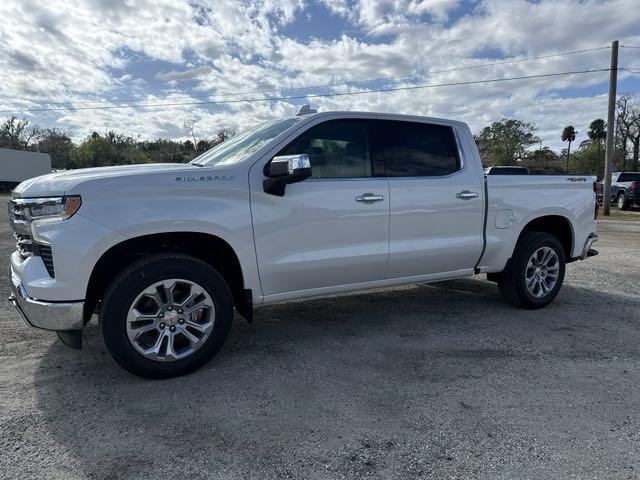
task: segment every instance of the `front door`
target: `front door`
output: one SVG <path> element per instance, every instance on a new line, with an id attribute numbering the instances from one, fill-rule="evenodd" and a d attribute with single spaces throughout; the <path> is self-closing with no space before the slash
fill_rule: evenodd
<path id="1" fill-rule="evenodd" d="M 306 291 L 311 294 L 342 285 L 350 285 L 385 279 L 388 262 L 389 223 L 389 185 L 386 179 L 372 177 L 372 157 L 369 144 L 369 126 L 366 120 L 346 119 L 326 121 L 311 127 L 286 146 L 278 155 L 308 154 L 311 161 L 312 177 L 302 182 L 288 185 L 283 197 L 266 194 L 260 187 L 262 182 L 252 182 L 251 203 L 258 267 L 263 294 L 267 296 Z"/>

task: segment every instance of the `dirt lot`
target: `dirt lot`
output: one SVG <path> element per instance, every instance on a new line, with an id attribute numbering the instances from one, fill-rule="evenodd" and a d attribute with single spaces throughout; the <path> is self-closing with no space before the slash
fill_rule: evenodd
<path id="1" fill-rule="evenodd" d="M 482 280 L 463 280 L 346 297 L 268 307 L 258 311 L 253 326 L 238 318 L 227 345 L 208 366 L 187 377 L 166 381 L 145 381 L 125 373 L 109 358 L 94 325 L 88 327 L 84 352 L 65 348 L 54 335 L 25 328 L 4 299 L 8 296 L 7 261 L 1 262 L 0 311 L 3 339 L 0 345 L 0 478 L 87 478 L 211 479 L 318 478 L 475 478 L 498 479 L 531 478 L 639 478 L 640 469 L 640 222 L 602 221 L 599 257 L 570 265 L 566 284 L 553 306 L 537 312 L 519 311 L 502 302 L 494 285 Z M 12 247 L 4 211 L 0 210 L 0 252 L 5 259 Z"/>

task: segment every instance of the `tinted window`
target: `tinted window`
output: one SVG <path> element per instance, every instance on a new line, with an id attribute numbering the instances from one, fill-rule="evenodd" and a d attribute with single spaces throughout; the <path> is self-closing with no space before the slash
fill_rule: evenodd
<path id="1" fill-rule="evenodd" d="M 492 175 L 527 175 L 529 170 L 525 167 L 490 167 L 487 172 L 487 174 Z"/>
<path id="2" fill-rule="evenodd" d="M 355 120 L 336 120 L 322 123 L 311 128 L 302 134 L 277 155 L 307 154 L 310 158 L 313 178 L 364 177 L 370 176 L 372 171 L 369 150 L 367 125 L 365 121 Z"/>
<path id="3" fill-rule="evenodd" d="M 407 176 L 438 176 L 447 175 L 459 170 L 460 166 L 456 144 L 452 129 L 446 126 L 407 122 L 397 122 L 385 121 L 382 126 L 381 135 L 383 139 L 383 154 L 386 175 L 390 177 Z"/>
<path id="4" fill-rule="evenodd" d="M 617 181 L 619 182 L 623 182 L 640 181 L 640 173 L 621 173 Z"/>

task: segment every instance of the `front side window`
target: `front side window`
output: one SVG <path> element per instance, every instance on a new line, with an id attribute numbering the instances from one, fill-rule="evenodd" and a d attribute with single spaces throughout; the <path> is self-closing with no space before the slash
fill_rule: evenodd
<path id="1" fill-rule="evenodd" d="M 452 174 L 460 169 L 460 162 L 452 127 L 432 124 L 397 121 L 383 121 L 380 130 L 386 177 L 440 176 Z"/>
<path id="2" fill-rule="evenodd" d="M 312 169 L 312 178 L 343 178 L 366 177 L 371 176 L 372 172 L 369 148 L 367 124 L 364 120 L 336 120 L 324 122 L 313 127 L 302 134 L 281 151 L 278 155 L 308 154 Z"/>

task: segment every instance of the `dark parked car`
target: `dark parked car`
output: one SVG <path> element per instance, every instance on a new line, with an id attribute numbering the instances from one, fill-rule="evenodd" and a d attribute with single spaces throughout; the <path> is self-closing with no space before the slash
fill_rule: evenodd
<path id="1" fill-rule="evenodd" d="M 640 172 L 613 172 L 612 177 L 611 194 L 613 200 L 614 198 L 620 210 L 626 210 L 635 205 L 640 206 Z"/>

